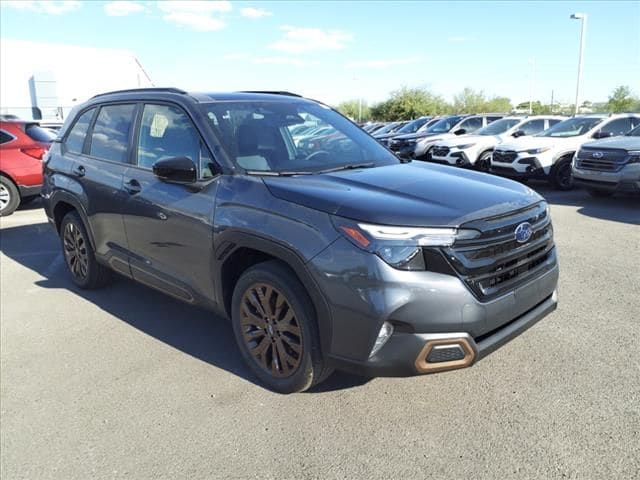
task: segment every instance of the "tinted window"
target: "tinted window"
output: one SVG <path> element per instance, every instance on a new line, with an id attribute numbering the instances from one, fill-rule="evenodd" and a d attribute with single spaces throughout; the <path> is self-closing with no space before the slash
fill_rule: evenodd
<path id="1" fill-rule="evenodd" d="M 635 136 L 640 137 L 640 126 L 638 126 L 631 131 L 626 134 L 629 136 Z"/>
<path id="2" fill-rule="evenodd" d="M 525 135 L 533 135 L 543 131 L 544 129 L 544 119 L 537 119 L 539 120 L 534 120 L 524 123 L 517 129 L 523 131 Z"/>
<path id="3" fill-rule="evenodd" d="M 200 139 L 198 134 L 187 115 L 177 107 L 162 105 L 155 105 L 147 104 L 144 108 L 138 143 L 137 158 L 138 165 L 149 169 L 159 160 L 175 157 L 186 157 L 191 159 L 197 166 L 200 160 Z"/>
<path id="4" fill-rule="evenodd" d="M 602 127 L 601 131 L 604 133 L 612 133 L 614 136 L 623 135 L 630 131 L 633 127 L 632 118 L 628 117 L 614 120 L 607 124 Z"/>
<path id="5" fill-rule="evenodd" d="M 560 119 L 549 119 L 548 122 L 548 127 L 549 127 L 553 126 L 562 121 L 564 120 Z"/>
<path id="6" fill-rule="evenodd" d="M 71 152 L 80 154 L 82 152 L 85 139 L 89 125 L 93 117 L 96 108 L 92 108 L 80 116 L 67 136 L 64 144 L 66 149 Z"/>
<path id="7" fill-rule="evenodd" d="M 446 117 L 439 120 L 426 129 L 426 133 L 446 133 L 450 131 L 453 126 L 459 122 L 462 117 L 460 116 L 453 116 L 451 117 Z"/>
<path id="8" fill-rule="evenodd" d="M 487 118 L 487 124 L 489 124 L 500 119 L 504 117 L 500 116 L 490 116 L 488 117 Z"/>
<path id="9" fill-rule="evenodd" d="M 466 130 L 466 133 L 474 132 L 475 131 L 482 127 L 482 117 L 472 117 L 467 119 L 460 123 L 460 125 L 455 129 L 461 128 Z"/>
<path id="10" fill-rule="evenodd" d="M 600 117 L 575 117 L 560 122 L 540 134 L 540 136 L 566 138 L 585 134 L 604 120 Z"/>
<path id="11" fill-rule="evenodd" d="M 420 118 L 410 122 L 405 125 L 396 132 L 398 133 L 407 134 L 414 133 L 429 121 L 428 117 L 424 118 Z"/>
<path id="12" fill-rule="evenodd" d="M 501 134 L 505 132 L 520 122 L 520 120 L 516 118 L 506 118 L 508 119 L 503 119 L 493 122 L 489 125 L 475 132 L 479 135 L 497 135 Z"/>
<path id="13" fill-rule="evenodd" d="M 1 130 L 0 131 L 0 144 L 3 144 L 8 142 L 14 139 L 14 137 L 6 132 Z"/>
<path id="14" fill-rule="evenodd" d="M 115 105 L 105 106 L 100 109 L 91 137 L 91 142 L 90 155 L 100 158 L 125 163 L 127 162 L 128 142 L 132 124 L 135 105 Z"/>
<path id="15" fill-rule="evenodd" d="M 28 124 L 26 127 L 26 134 L 33 140 L 39 142 L 50 143 L 57 137 L 51 130 L 43 128 L 35 124 Z"/>

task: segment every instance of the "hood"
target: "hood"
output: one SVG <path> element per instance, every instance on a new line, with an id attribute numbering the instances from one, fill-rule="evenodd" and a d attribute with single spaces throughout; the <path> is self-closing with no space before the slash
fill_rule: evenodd
<path id="1" fill-rule="evenodd" d="M 425 131 L 421 132 L 417 132 L 409 134 L 398 135 L 396 138 L 398 139 L 409 140 L 415 139 L 418 140 L 423 138 L 442 134 L 430 133 L 429 133 Z"/>
<path id="2" fill-rule="evenodd" d="M 607 138 L 583 144 L 582 146 L 586 148 L 596 149 L 600 148 L 605 149 L 610 149 L 640 150 L 640 136 L 619 136 L 615 137 Z"/>
<path id="3" fill-rule="evenodd" d="M 494 144 L 500 141 L 499 136 L 481 135 L 463 135 L 461 136 L 456 136 L 453 138 L 449 138 L 443 139 L 437 143 L 440 145 L 450 147 L 466 144 L 472 143 L 477 144 Z"/>
<path id="4" fill-rule="evenodd" d="M 482 173 L 421 162 L 412 162 L 368 169 L 344 171 L 325 174 L 289 177 L 263 177 L 263 181 L 275 197 L 334 215 L 374 224 L 408 226 L 458 226 L 468 221 L 501 214 L 528 206 L 541 201 L 542 197 L 529 188 L 519 183 Z"/>
<path id="5" fill-rule="evenodd" d="M 518 139 L 507 141 L 497 146 L 496 148 L 502 150 L 510 150 L 521 151 L 544 147 L 549 147 L 557 149 L 558 151 L 571 149 L 579 147 L 585 140 L 586 135 L 579 135 L 581 136 L 567 137 L 557 137 L 531 136 L 519 137 Z"/>

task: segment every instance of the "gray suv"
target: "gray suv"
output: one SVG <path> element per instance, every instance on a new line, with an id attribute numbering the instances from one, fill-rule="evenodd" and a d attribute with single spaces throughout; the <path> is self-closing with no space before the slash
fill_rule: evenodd
<path id="1" fill-rule="evenodd" d="M 616 192 L 640 193 L 640 125 L 623 136 L 607 138 L 584 144 L 576 154 L 572 164 L 572 172 L 574 183 L 585 187 L 590 194 L 597 197 L 608 196 Z"/>
<path id="2" fill-rule="evenodd" d="M 142 89 L 101 94 L 74 109 L 45 158 L 43 196 L 47 216 L 59 234 L 66 263 L 74 282 L 83 289 L 105 285 L 114 271 L 190 304 L 205 306 L 230 319 L 241 354 L 260 381 L 278 392 L 300 392 L 324 380 L 335 367 L 366 375 L 403 376 L 437 372 L 469 366 L 519 334 L 556 308 L 558 271 L 549 208 L 540 196 L 520 183 L 479 173 L 398 159 L 363 130 L 326 105 L 284 92 L 189 93 L 176 89 Z M 319 137 L 298 145 L 292 140 L 291 130 L 304 123 L 327 127 Z"/>

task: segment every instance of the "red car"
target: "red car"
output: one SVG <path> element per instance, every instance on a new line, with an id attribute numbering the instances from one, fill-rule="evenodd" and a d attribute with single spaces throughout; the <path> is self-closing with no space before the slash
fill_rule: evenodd
<path id="1" fill-rule="evenodd" d="M 42 158 L 56 135 L 53 131 L 40 127 L 38 123 L 19 120 L 0 121 L 0 216 L 11 215 L 21 203 L 25 203 L 39 196 L 40 191 L 43 180 L 42 173 Z"/>

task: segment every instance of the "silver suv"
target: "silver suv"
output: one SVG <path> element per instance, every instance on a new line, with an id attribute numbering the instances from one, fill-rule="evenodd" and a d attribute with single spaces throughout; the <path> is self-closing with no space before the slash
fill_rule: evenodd
<path id="1" fill-rule="evenodd" d="M 595 196 L 607 196 L 617 192 L 627 192 L 640 193 L 640 125 L 623 136 L 604 139 L 584 144 L 576 154 L 573 160 L 572 171 L 575 184 L 586 187 L 589 193 Z"/>

